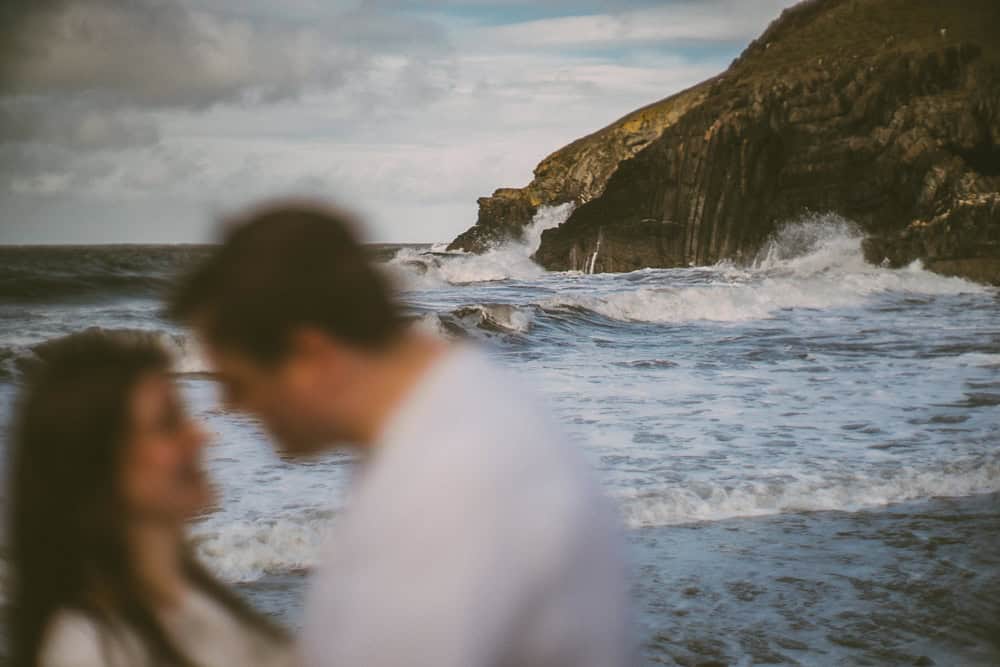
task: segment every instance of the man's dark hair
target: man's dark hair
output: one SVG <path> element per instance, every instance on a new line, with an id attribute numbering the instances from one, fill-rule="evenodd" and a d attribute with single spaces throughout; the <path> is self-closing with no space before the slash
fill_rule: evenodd
<path id="1" fill-rule="evenodd" d="M 371 263 L 367 252 L 355 237 L 353 221 L 342 213 L 314 204 L 288 203 L 268 206 L 227 222 L 227 232 L 221 246 L 203 263 L 181 281 L 167 303 L 170 318 L 196 325 L 213 345 L 232 347 L 261 363 L 277 362 L 286 351 L 289 336 L 297 327 L 314 327 L 343 342 L 374 350 L 391 342 L 405 327 L 399 307 L 392 297 L 387 280 Z"/>

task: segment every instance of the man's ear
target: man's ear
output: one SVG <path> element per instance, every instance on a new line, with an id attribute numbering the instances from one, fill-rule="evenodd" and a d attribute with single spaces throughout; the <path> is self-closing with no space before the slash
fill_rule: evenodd
<path id="1" fill-rule="evenodd" d="M 286 387 L 296 387 L 298 391 L 314 392 L 320 388 L 317 383 L 329 381 L 331 364 L 336 358 L 336 347 L 327 335 L 315 327 L 302 326 L 296 328 L 288 334 L 286 351 L 278 370 Z"/>

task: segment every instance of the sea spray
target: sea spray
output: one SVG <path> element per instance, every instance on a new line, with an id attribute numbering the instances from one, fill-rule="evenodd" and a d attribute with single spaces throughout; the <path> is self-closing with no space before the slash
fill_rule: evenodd
<path id="1" fill-rule="evenodd" d="M 427 252 L 404 247 L 387 266 L 403 289 L 433 289 L 448 285 L 456 285 L 507 280 L 531 280 L 543 275 L 545 271 L 531 259 L 540 245 L 542 233 L 563 223 L 574 209 L 572 202 L 556 206 L 544 206 L 539 208 L 530 224 L 525 228 L 521 239 L 507 242 L 482 254 Z"/>
<path id="2" fill-rule="evenodd" d="M 594 251 L 590 258 L 586 273 L 591 275 L 595 273 L 596 266 L 603 239 L 603 228 L 599 230 L 599 232 Z"/>
<path id="3" fill-rule="evenodd" d="M 794 271 L 801 275 L 835 269 L 845 272 L 856 271 L 867 272 L 871 266 L 864 260 L 860 247 L 864 234 L 858 225 L 836 214 L 830 213 L 810 213 L 795 221 L 780 226 L 764 243 L 751 262 L 751 267 L 758 271 Z"/>
<path id="4" fill-rule="evenodd" d="M 210 520 L 194 527 L 192 540 L 198 554 L 216 574 L 231 582 L 245 582 L 254 581 L 268 574 L 300 571 L 314 566 L 321 545 L 331 526 L 332 512 L 312 510 L 301 515 L 230 521 Z"/>
<path id="5" fill-rule="evenodd" d="M 750 266 L 741 267 L 725 261 L 714 267 L 644 271 L 641 287 L 631 288 L 618 284 L 604 294 L 592 290 L 562 293 L 539 304 L 545 309 L 584 308 L 614 320 L 630 322 L 669 323 L 696 321 L 737 322 L 770 318 L 784 309 L 821 309 L 860 306 L 874 296 L 890 292 L 936 295 L 985 292 L 990 289 L 961 279 L 930 273 L 918 265 L 895 270 L 871 265 L 864 260 L 861 247 L 862 236 L 850 222 L 833 215 L 815 216 L 783 227 L 766 244 Z M 683 277 L 690 272 L 692 286 L 685 286 Z M 663 286 L 653 286 L 658 275 L 662 280 Z"/>

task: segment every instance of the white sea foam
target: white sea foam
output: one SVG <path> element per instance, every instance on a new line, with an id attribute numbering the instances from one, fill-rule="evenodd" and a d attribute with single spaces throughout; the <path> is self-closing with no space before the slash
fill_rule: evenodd
<path id="1" fill-rule="evenodd" d="M 218 525 L 203 525 L 196 528 L 194 535 L 197 553 L 217 575 L 231 582 L 254 581 L 267 574 L 282 573 L 304 570 L 315 565 L 319 550 L 330 526 L 331 514 L 312 510 L 301 517 L 282 517 L 235 521 Z"/>
<path id="2" fill-rule="evenodd" d="M 507 304 L 476 304 L 458 309 L 451 314 L 468 327 L 474 327 L 489 330 L 497 330 L 515 333 L 526 333 L 531 327 L 533 318 L 531 312 L 515 305 Z"/>
<path id="3" fill-rule="evenodd" d="M 417 318 L 412 324 L 412 328 L 424 334 L 441 338 L 447 338 L 450 333 L 443 323 L 440 316 L 436 313 L 426 313 Z"/>
<path id="4" fill-rule="evenodd" d="M 809 511 L 855 511 L 914 500 L 938 497 L 957 497 L 1000 491 L 1000 456 L 971 457 L 918 470 L 901 469 L 890 474 L 846 474 L 834 479 L 817 474 L 784 475 L 772 482 L 745 481 L 731 487 L 715 482 L 693 482 L 654 489 L 639 488 L 619 489 L 611 492 L 628 527 L 639 528 Z M 198 526 L 195 531 L 196 550 L 212 570 L 227 581 L 238 582 L 254 581 L 265 575 L 300 571 L 314 566 L 331 524 L 332 512 L 307 511 L 301 516 L 238 520 L 227 523 Z"/>
<path id="5" fill-rule="evenodd" d="M 129 330 L 128 334 L 137 337 L 148 338 L 162 346 L 170 355 L 173 364 L 172 368 L 174 372 L 183 374 L 208 372 L 210 368 L 199 345 L 194 338 L 186 334 L 157 331 Z"/>
<path id="6" fill-rule="evenodd" d="M 173 371 L 180 374 L 208 372 L 209 367 L 200 348 L 195 339 L 185 334 L 153 329 L 109 328 L 93 326 L 85 330 L 91 334 L 121 337 L 139 342 L 155 343 L 161 347 L 170 355 Z M 0 350 L 0 377 L 4 374 L 15 375 L 17 370 L 37 363 L 44 358 L 47 344 L 53 339 Z"/>
<path id="7" fill-rule="evenodd" d="M 204 356 L 202 349 L 192 337 L 183 334 L 179 335 L 161 334 L 164 344 L 172 353 L 174 365 L 174 371 L 178 373 L 201 373 L 210 371 L 210 367 Z"/>
<path id="8" fill-rule="evenodd" d="M 941 497 L 958 497 L 1000 491 L 1000 456 L 986 457 L 979 456 L 916 470 L 902 469 L 890 474 L 851 474 L 835 479 L 814 475 L 801 474 L 788 481 L 788 474 L 773 482 L 746 481 L 730 488 L 719 483 L 693 483 L 650 490 L 619 490 L 614 496 L 620 504 L 626 523 L 632 528 L 668 525 L 795 512 L 832 510 L 853 511 L 913 500 Z"/>
<path id="9" fill-rule="evenodd" d="M 184 333 L 175 333 L 159 330 L 129 329 L 101 329 L 94 327 L 91 331 L 101 331 L 121 335 L 140 340 L 147 340 L 158 344 L 170 354 L 173 366 L 173 371 L 177 373 L 199 373 L 208 371 L 209 367 L 199 346 L 194 338 Z"/>
<path id="10" fill-rule="evenodd" d="M 658 287 L 647 286 L 604 294 L 562 294 L 541 304 L 547 308 L 570 306 L 585 308 L 615 320 L 660 323 L 704 320 L 730 322 L 765 319 L 784 309 L 820 309 L 856 306 L 881 293 L 896 292 L 930 295 L 982 293 L 990 289 L 959 278 L 947 277 L 928 272 L 918 263 L 896 270 L 873 266 L 865 261 L 861 247 L 863 238 L 855 226 L 837 216 L 827 215 L 813 217 L 785 227 L 772 238 L 748 268 L 723 263 L 715 267 L 716 281 L 711 285 Z"/>
<path id="11" fill-rule="evenodd" d="M 410 289 L 432 289 L 444 286 L 505 280 L 531 280 L 544 274 L 544 270 L 531 259 L 540 245 L 542 233 L 563 223 L 573 210 L 573 203 L 539 208 L 531 224 L 526 227 L 522 239 L 509 242 L 482 254 L 474 254 L 457 252 L 443 253 L 433 248 L 430 253 L 409 248 L 401 249 L 387 267 L 403 287 Z"/>
<path id="12" fill-rule="evenodd" d="M 534 317 L 534 310 L 510 304 L 473 304 L 460 307 L 446 313 L 427 313 L 414 320 L 413 327 L 417 330 L 430 335 L 442 338 L 449 338 L 471 336 L 480 337 L 492 334 L 525 334 L 531 329 Z"/>

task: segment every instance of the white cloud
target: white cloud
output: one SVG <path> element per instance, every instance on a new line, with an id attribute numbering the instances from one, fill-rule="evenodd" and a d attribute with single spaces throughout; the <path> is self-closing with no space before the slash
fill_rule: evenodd
<path id="1" fill-rule="evenodd" d="M 421 60 L 435 51 L 440 34 L 431 23 L 357 10 L 335 12 L 315 22 L 265 21 L 195 9 L 179 3 L 146 0 L 79 0 L 57 3 L 54 9 L 30 14 L 22 20 L 17 44 L 9 45 L 5 60 L 5 87 L 8 92 L 26 94 L 71 93 L 98 99 L 105 104 L 160 108 L 186 107 L 203 108 L 222 102 L 253 102 L 294 98 L 307 91 L 333 89 L 355 79 L 380 75 L 381 53 L 397 53 L 400 45 L 408 47 L 401 57 L 408 61 Z"/>
<path id="2" fill-rule="evenodd" d="M 476 199 L 500 186 L 524 186 L 541 157 L 639 107 L 720 72 L 735 53 L 723 49 L 707 58 L 671 48 L 672 41 L 699 38 L 729 40 L 752 29 L 756 34 L 785 2 L 679 2 L 656 8 L 618 7 L 601 15 L 538 20 L 499 27 L 419 12 L 410 2 L 404 11 L 393 11 L 400 2 L 333 3 L 305 0 L 284 3 L 195 0 L 173 5 L 163 29 L 147 24 L 139 1 L 80 0 L 63 4 L 53 28 L 76 36 L 41 59 L 19 65 L 18 94 L 0 98 L 0 118 L 20 118 L 0 131 L 1 243 L 39 240 L 162 241 L 205 241 L 213 228 L 211 212 L 241 208 L 254 198 L 295 194 L 331 197 L 364 214 L 372 223 L 371 239 L 385 241 L 447 240 L 476 220 Z M 91 34 L 66 17 L 95 16 Z M 49 103 L 46 112 L 32 117 L 25 99 Z M 141 43 L 150 42 L 147 60 L 135 55 Z M 600 52 L 611 48 L 629 53 L 628 59 Z M 93 14 L 79 14 L 83 6 L 100 8 Z M 106 53 L 95 53 L 95 39 L 104 45 Z"/>
<path id="3" fill-rule="evenodd" d="M 520 48 L 611 47 L 621 47 L 642 43 L 747 41 L 759 34 L 782 9 L 795 4 L 797 0 L 704 0 L 700 2 L 680 2 L 664 3 L 660 6 L 621 10 L 614 12 L 555 17 L 478 29 L 469 37 L 482 47 L 498 49 Z"/>
<path id="4" fill-rule="evenodd" d="M 133 146 L 154 144 L 160 139 L 156 123 L 147 116 L 134 113 L 99 110 L 86 105 L 75 104 L 70 100 L 63 104 L 55 105 L 43 100 L 17 98 L 0 102 L 0 143 L 45 143 L 78 150 L 119 149 Z"/>

